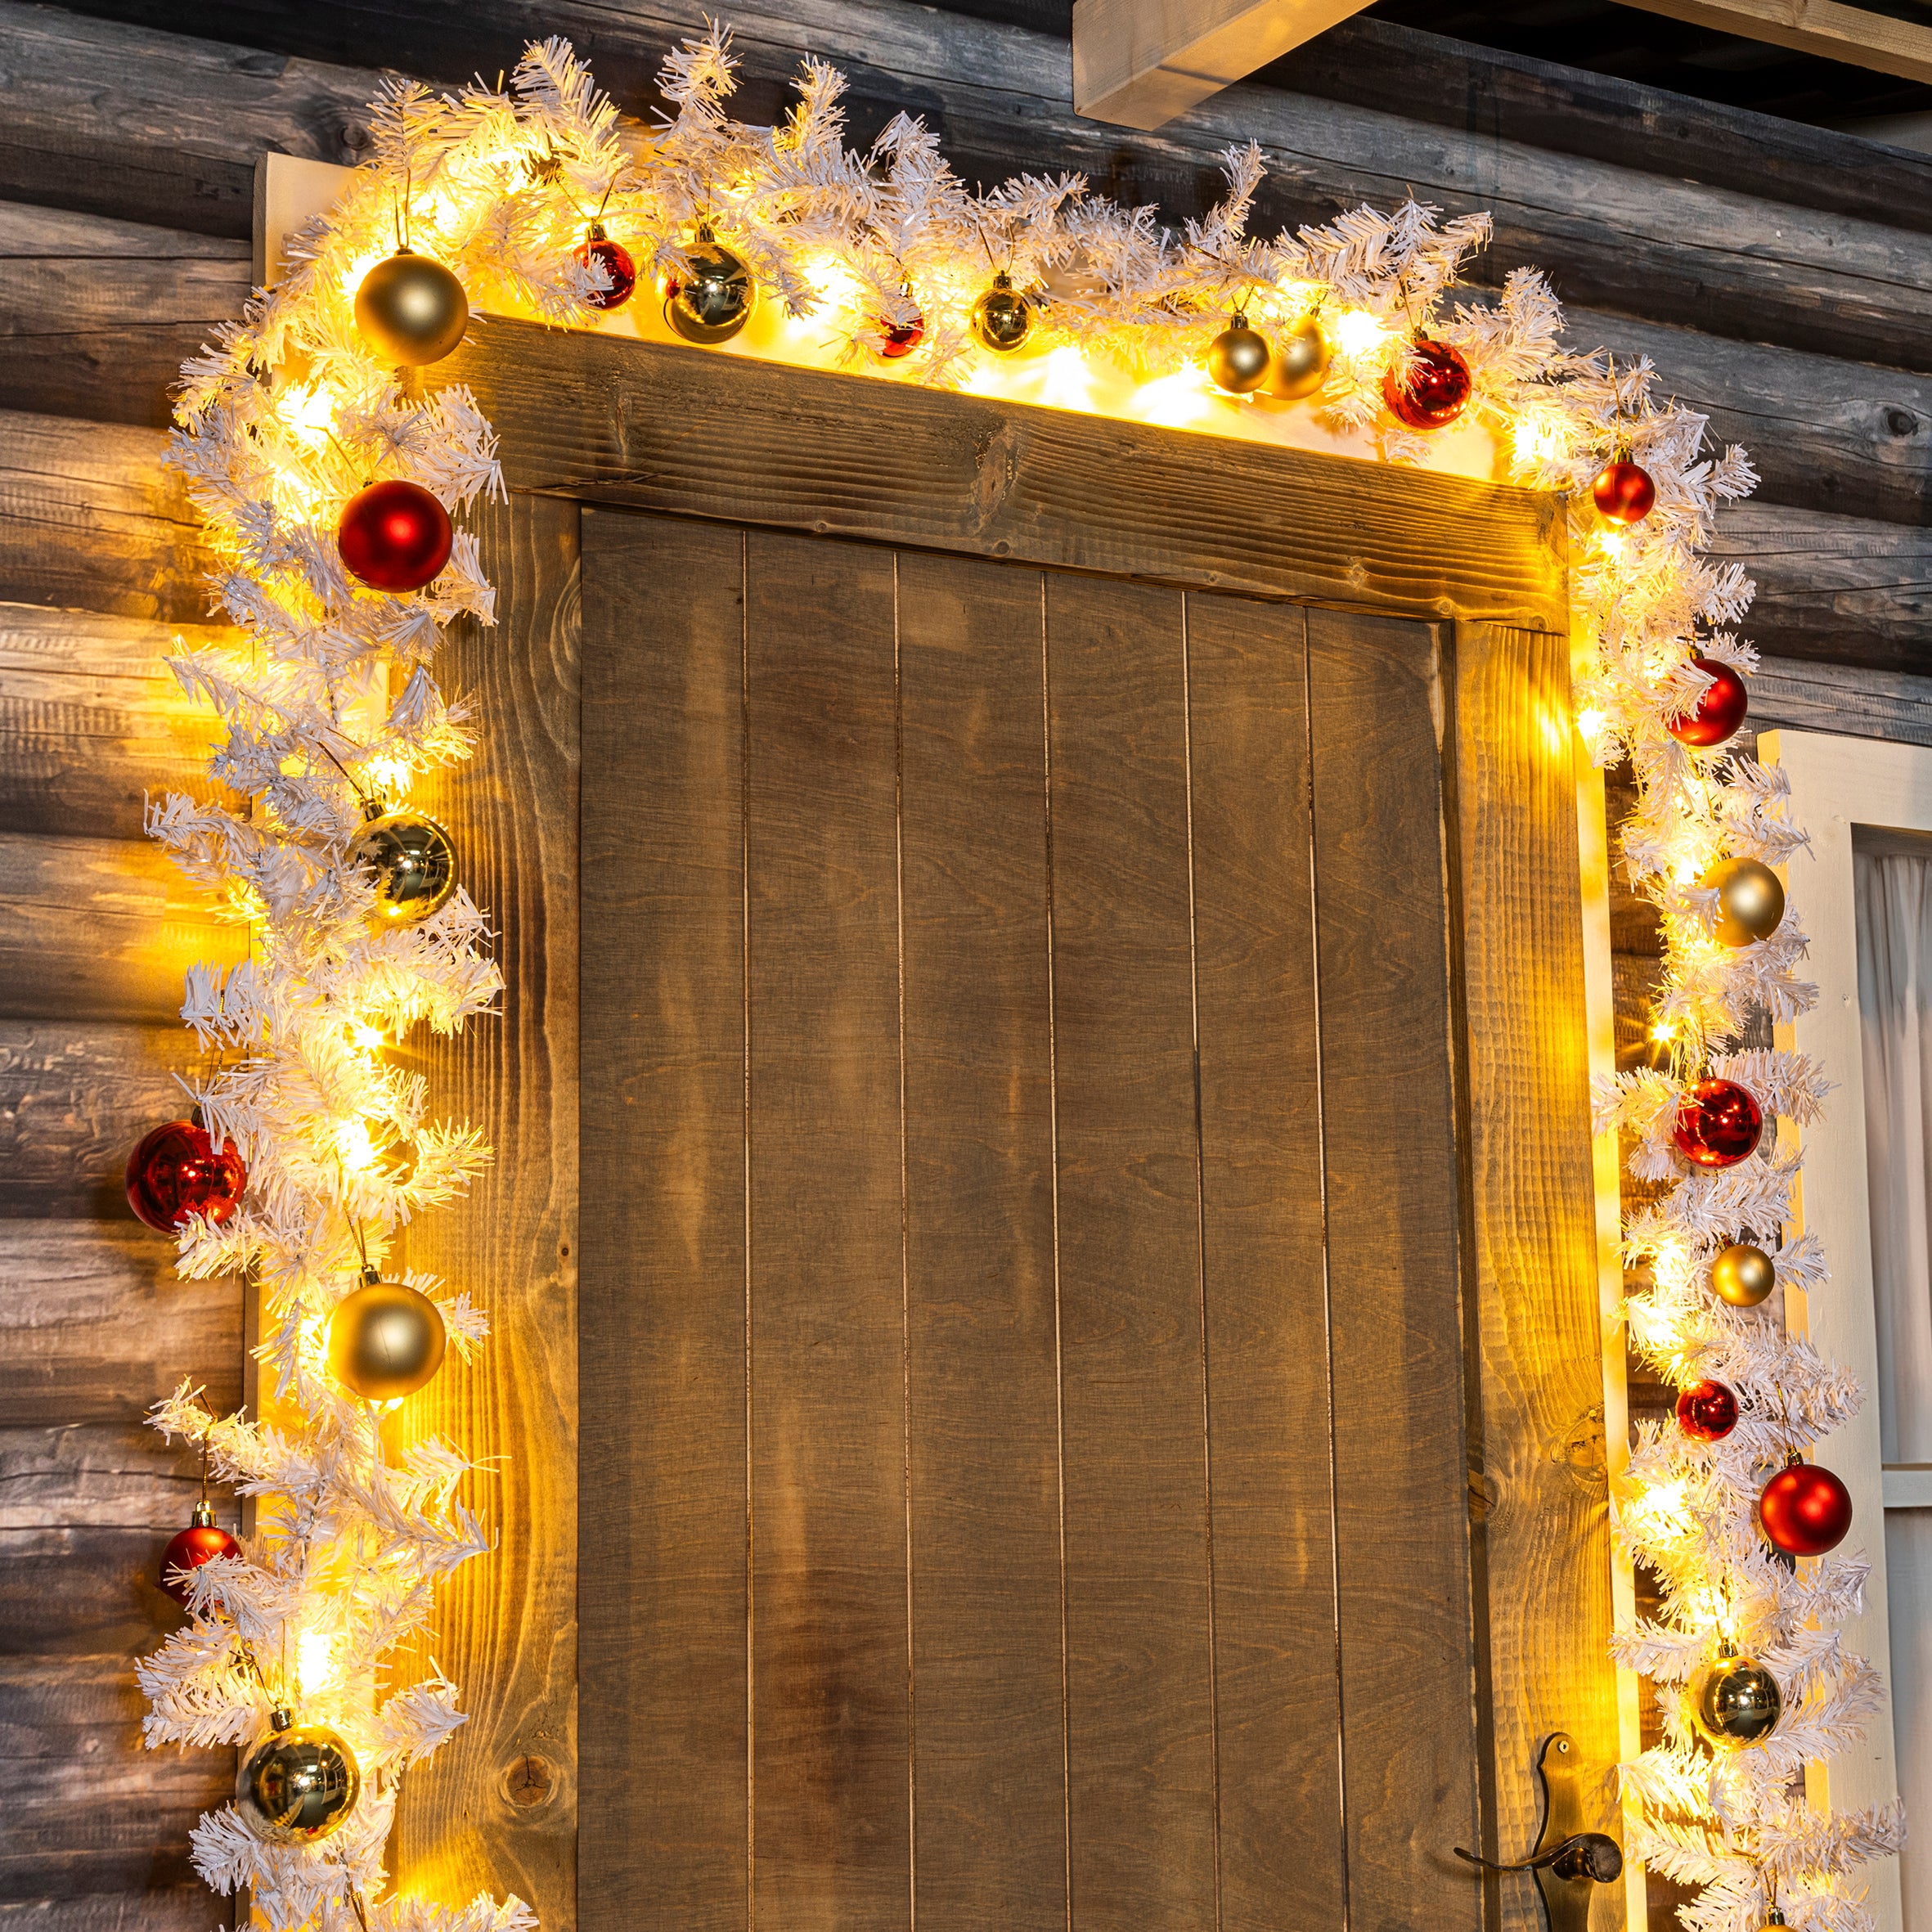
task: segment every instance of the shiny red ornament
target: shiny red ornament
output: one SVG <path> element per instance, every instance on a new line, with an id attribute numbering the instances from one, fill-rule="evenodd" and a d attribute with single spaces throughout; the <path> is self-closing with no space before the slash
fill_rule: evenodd
<path id="1" fill-rule="evenodd" d="M 878 352 L 883 359 L 894 360 L 910 355 L 923 340 L 924 332 L 923 315 L 915 314 L 910 322 L 896 324 L 881 318 L 874 324 L 883 340 Z"/>
<path id="2" fill-rule="evenodd" d="M 427 488 L 403 479 L 388 479 L 370 484 L 352 498 L 343 511 L 337 532 L 339 550 L 346 567 L 362 583 L 376 591 L 400 594 L 420 589 L 441 573 L 451 554 L 452 534 L 449 517 L 442 503 Z"/>
<path id="3" fill-rule="evenodd" d="M 1732 735 L 1741 725 L 1748 710 L 1748 698 L 1742 678 L 1730 666 L 1699 656 L 1692 660 L 1697 668 L 1711 675 L 1714 680 L 1693 711 L 1667 726 L 1669 734 L 1683 743 L 1698 748 L 1718 744 Z"/>
<path id="4" fill-rule="evenodd" d="M 1459 416 L 1469 400 L 1472 385 L 1470 371 L 1462 354 L 1449 344 L 1418 336 L 1410 345 L 1410 350 L 1385 372 L 1383 385 L 1385 400 L 1391 412 L 1409 428 L 1431 431 L 1447 425 Z"/>
<path id="5" fill-rule="evenodd" d="M 1746 1159 L 1756 1149 L 1763 1128 L 1763 1113 L 1755 1097 L 1745 1087 L 1725 1080 L 1707 1080 L 1697 1083 L 1680 1097 L 1673 1139 L 1679 1153 L 1696 1166 L 1710 1168 L 1728 1168 Z"/>
<path id="6" fill-rule="evenodd" d="M 1738 1418 L 1738 1404 L 1735 1395 L 1725 1384 L 1705 1378 L 1682 1390 L 1676 1404 L 1676 1417 L 1681 1430 L 1693 1440 L 1707 1442 L 1721 1440 L 1734 1427 Z"/>
<path id="7" fill-rule="evenodd" d="M 1600 514 L 1610 521 L 1627 524 L 1639 523 L 1655 507 L 1656 486 L 1647 472 L 1632 461 L 1620 458 L 1606 465 L 1596 477 L 1592 486 L 1593 501 Z"/>
<path id="8" fill-rule="evenodd" d="M 601 222 L 593 222 L 586 240 L 575 251 L 576 258 L 586 267 L 595 265 L 602 268 L 608 286 L 588 294 L 584 299 L 590 306 L 601 311 L 615 310 L 630 299 L 636 283 L 636 272 L 633 258 L 622 245 L 609 239 Z"/>
<path id="9" fill-rule="evenodd" d="M 240 1555 L 242 1548 L 238 1541 L 215 1523 L 209 1505 L 204 1500 L 195 1506 L 190 1525 L 173 1535 L 164 1551 L 159 1570 L 160 1588 L 185 1609 L 190 1599 L 190 1584 L 180 1572 L 191 1572 L 214 1557 Z"/>
<path id="10" fill-rule="evenodd" d="M 1759 1505 L 1759 1521 L 1774 1548 L 1791 1557 L 1821 1555 L 1836 1547 L 1850 1530 L 1853 1509 L 1845 1486 L 1834 1473 L 1817 1465 L 1796 1461 L 1776 1474 L 1762 1490 Z"/>
<path id="11" fill-rule="evenodd" d="M 174 1121 L 155 1129 L 139 1143 L 128 1158 L 125 1170 L 126 1193 L 132 1211 L 144 1224 L 161 1233 L 174 1233 L 195 1213 L 218 1226 L 232 1218 L 246 1185 L 246 1169 L 231 1143 L 217 1152 L 205 1129 L 189 1121 Z"/>

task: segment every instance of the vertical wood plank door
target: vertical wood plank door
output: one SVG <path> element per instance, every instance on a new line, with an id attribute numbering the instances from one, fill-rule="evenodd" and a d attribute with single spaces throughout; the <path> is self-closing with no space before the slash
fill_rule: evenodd
<path id="1" fill-rule="evenodd" d="M 773 1932 L 1364 1932 L 1485 1924 L 1484 1887 L 1453 1847 L 1489 1849 L 1527 1770 L 1494 1761 L 1496 1620 L 1480 1494 L 1483 1335 L 1474 1252 L 1455 808 L 1457 627 L 588 505 L 583 509 L 579 1922 L 586 1932 L 767 1927 Z M 1592 1558 L 1587 1515 L 1552 1529 L 1530 1495 L 1512 1531 Z M 1488 1896 L 1487 1924 L 1530 1924 L 1533 1894 Z"/>

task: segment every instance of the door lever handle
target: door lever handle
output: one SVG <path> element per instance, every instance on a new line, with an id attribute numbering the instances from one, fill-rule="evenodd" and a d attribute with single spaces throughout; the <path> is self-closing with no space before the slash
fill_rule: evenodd
<path id="1" fill-rule="evenodd" d="M 1624 1856 L 1615 1840 L 1604 1832 L 1581 1828 L 1597 1806 L 1586 1800 L 1582 1757 L 1568 1734 L 1559 1732 L 1545 1737 L 1536 1757 L 1535 1772 L 1541 1795 L 1541 1823 L 1534 1849 L 1525 1860 L 1510 1864 L 1490 1861 L 1458 1846 L 1454 1855 L 1469 1864 L 1492 1872 L 1530 1871 L 1541 1903 L 1545 1932 L 1588 1932 L 1589 1904 L 1595 1885 L 1613 1884 L 1623 1876 Z"/>
<path id="2" fill-rule="evenodd" d="M 1585 1879 L 1598 1884 L 1613 1883 L 1623 1875 L 1623 1857 L 1620 1849 L 1609 1835 L 1594 1831 L 1575 1834 L 1528 1859 L 1513 1863 L 1501 1863 L 1486 1859 L 1458 1847 L 1453 1848 L 1456 1856 L 1473 1865 L 1498 1872 L 1549 1870 L 1553 1876 L 1565 1880 Z"/>

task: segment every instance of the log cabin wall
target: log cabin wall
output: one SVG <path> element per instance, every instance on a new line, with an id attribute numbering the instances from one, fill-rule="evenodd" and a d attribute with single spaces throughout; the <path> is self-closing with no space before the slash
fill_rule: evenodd
<path id="1" fill-rule="evenodd" d="M 143 791 L 192 782 L 204 739 L 159 660 L 173 638 L 208 624 L 195 520 L 160 461 L 176 367 L 247 294 L 253 168 L 265 151 L 351 162 L 380 67 L 451 84 L 510 65 L 528 34 L 570 35 L 623 104 L 643 114 L 662 52 L 700 16 L 676 0 L 201 0 L 187 38 L 178 0 L 103 0 L 73 11 L 0 0 L 0 1930 L 203 1929 L 218 1912 L 186 1865 L 189 1826 L 229 1789 L 232 1764 L 214 1754 L 142 1755 L 131 1663 L 174 1615 L 151 1581 L 158 1552 L 193 1499 L 194 1471 L 140 1425 L 144 1409 L 186 1373 L 219 1406 L 240 1400 L 244 1336 L 234 1284 L 177 1283 L 166 1244 L 136 1227 L 120 1198 L 119 1165 L 140 1130 L 174 1110 L 190 1045 L 176 1018 L 182 965 L 234 945 L 140 837 Z M 1118 198 L 1198 213 L 1217 194 L 1216 149 L 1253 134 L 1270 154 L 1260 225 L 1326 218 L 1359 199 L 1422 198 L 1498 217 L 1489 276 L 1528 261 L 1549 269 L 1580 340 L 1655 357 L 1668 384 L 1754 451 L 1764 486 L 1720 528 L 1720 547 L 1758 577 L 1756 721 L 1932 743 L 1925 520 L 1932 468 L 1932 160 L 1359 20 L 1151 137 L 1076 120 L 1063 39 L 892 0 L 757 0 L 730 9 L 745 64 L 740 112 L 768 115 L 802 51 L 847 66 L 860 140 L 901 107 L 927 116 L 967 177 L 1076 167 Z M 1620 1048 L 1638 1054 L 1656 941 L 1641 907 L 1615 907 Z"/>

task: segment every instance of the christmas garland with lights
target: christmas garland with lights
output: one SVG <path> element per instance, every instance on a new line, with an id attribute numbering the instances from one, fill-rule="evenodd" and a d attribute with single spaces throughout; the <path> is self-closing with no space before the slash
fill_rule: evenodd
<path id="1" fill-rule="evenodd" d="M 667 58 L 658 125 L 626 126 L 563 43 L 532 45 L 509 85 L 447 96 L 398 83 L 374 106 L 372 153 L 335 208 L 293 239 L 289 274 L 186 367 L 173 450 L 221 563 L 213 587 L 239 636 L 172 659 L 179 681 L 222 721 L 209 798 L 160 801 L 150 829 L 252 934 L 246 964 L 191 972 L 183 1016 L 218 1060 L 192 1090 L 195 1117 L 157 1128 L 129 1160 L 129 1198 L 144 1220 L 177 1233 L 183 1274 L 252 1275 L 261 1296 L 265 1417 L 214 1418 L 186 1384 L 154 1417 L 258 1511 L 245 1549 L 200 1507 L 163 1562 L 189 1621 L 140 1665 L 150 1744 L 240 1747 L 238 1799 L 193 1833 L 195 1866 L 218 1891 L 245 1887 L 267 1926 L 514 1932 L 535 1923 L 521 1902 L 438 1905 L 395 1894 L 382 1865 L 401 1776 L 464 1721 L 441 1674 L 398 1683 L 397 1647 L 424 1630 L 438 1580 L 492 1540 L 456 1492 L 471 1463 L 438 1436 L 385 1448 L 381 1414 L 487 1335 L 465 1293 L 386 1265 L 402 1225 L 460 1195 L 488 1156 L 474 1130 L 430 1120 L 425 1083 L 384 1056 L 416 1027 L 448 1034 L 491 1006 L 501 983 L 447 834 L 407 798 L 412 780 L 464 757 L 470 730 L 429 667 L 449 622 L 494 621 L 474 539 L 452 518 L 501 487 L 491 429 L 460 385 L 426 391 L 418 374 L 461 341 L 472 307 L 585 326 L 651 290 L 676 334 L 700 345 L 730 341 L 762 303 L 831 330 L 847 364 L 869 373 L 964 387 L 1000 358 L 1060 351 L 1247 405 L 1300 407 L 1391 461 L 1416 461 L 1450 422 L 1486 427 L 1509 481 L 1570 495 L 1579 727 L 1599 764 L 1631 760 L 1640 800 L 1621 837 L 1625 869 L 1660 910 L 1665 943 L 1655 1065 L 1604 1083 L 1597 1126 L 1624 1133 L 1643 1202 L 1625 1218 L 1633 1345 L 1683 1391 L 1675 1427 L 1645 1422 L 1611 1499 L 1616 1537 L 1662 1579 L 1661 1615 L 1618 1630 L 1615 1656 L 1660 1686 L 1665 1740 L 1624 1767 L 1631 1852 L 1701 1893 L 1683 1915 L 1695 1932 L 1866 1932 L 1853 1870 L 1903 1839 L 1897 1809 L 1822 1817 L 1793 1782 L 1805 1762 L 1845 1748 L 1879 1702 L 1876 1673 L 1840 1645 L 1867 1566 L 1831 1552 L 1849 1525 L 1841 1485 L 1800 1455 L 1855 1410 L 1855 1382 L 1781 1331 L 1773 1290 L 1824 1285 L 1817 1242 L 1783 1239 L 1799 1162 L 1772 1148 L 1770 1120 L 1816 1121 L 1825 1083 L 1801 1057 L 1737 1045 L 1755 1013 L 1787 1020 L 1814 996 L 1796 975 L 1805 942 L 1772 868 L 1801 844 L 1780 775 L 1732 750 L 1755 657 L 1734 632 L 1753 586 L 1701 557 L 1717 508 L 1755 483 L 1741 451 L 1705 456 L 1705 419 L 1653 394 L 1652 371 L 1561 348 L 1560 309 L 1539 273 L 1517 270 L 1491 299 L 1447 304 L 1487 218 L 1364 209 L 1270 242 L 1247 235 L 1260 151 L 1230 151 L 1226 200 L 1177 233 L 1059 177 L 969 193 L 920 122 L 899 115 L 863 154 L 847 146 L 837 72 L 806 60 L 794 108 L 773 128 L 731 119 L 732 57 L 717 29 Z"/>

